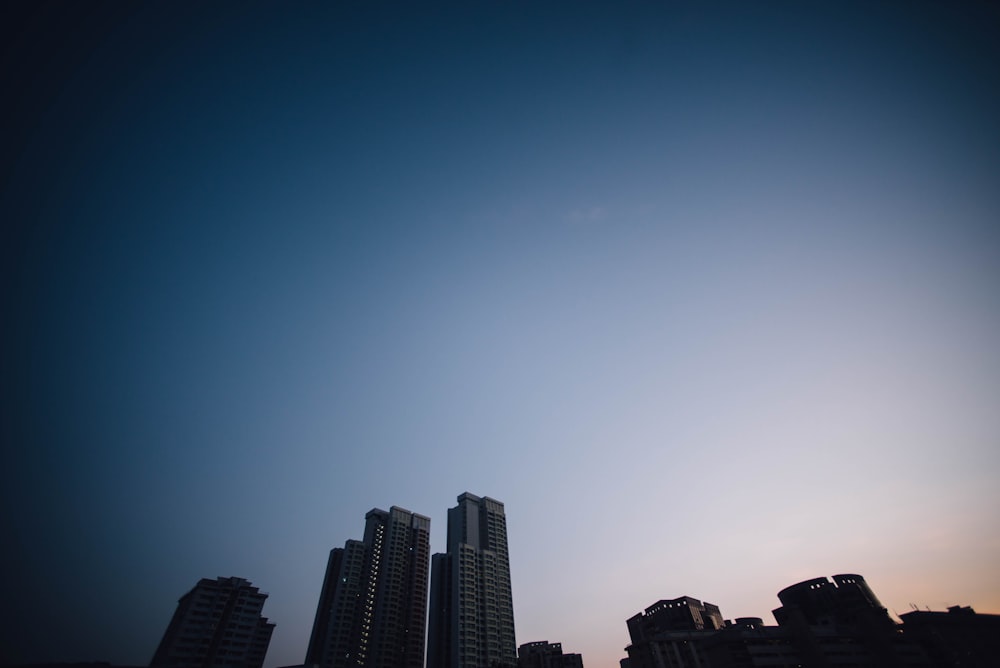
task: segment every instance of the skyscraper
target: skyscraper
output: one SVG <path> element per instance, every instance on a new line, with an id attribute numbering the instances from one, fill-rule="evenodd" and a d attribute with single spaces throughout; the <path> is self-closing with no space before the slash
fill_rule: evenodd
<path id="1" fill-rule="evenodd" d="M 267 596 L 245 579 L 236 577 L 213 579 L 202 578 L 193 589 L 179 599 L 177 608 L 150 665 L 154 667 L 201 668 L 260 668 L 263 663 L 275 625 L 260 615 Z"/>
<path id="2" fill-rule="evenodd" d="M 428 586 L 430 518 L 393 506 L 388 512 L 376 508 L 366 513 L 366 526 L 363 541 L 348 540 L 343 548 L 335 548 L 331 551 L 305 662 L 327 668 L 339 668 L 369 666 L 376 668 L 423 668 Z"/>
<path id="3" fill-rule="evenodd" d="M 513 667 L 517 663 L 506 525 L 503 503 L 488 497 L 481 498 L 467 492 L 457 497 L 458 505 L 448 511 L 447 553 L 433 555 L 428 668 L 472 668 Z"/>

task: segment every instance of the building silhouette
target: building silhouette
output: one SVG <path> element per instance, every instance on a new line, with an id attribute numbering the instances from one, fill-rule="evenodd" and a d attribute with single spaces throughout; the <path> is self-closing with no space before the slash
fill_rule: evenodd
<path id="1" fill-rule="evenodd" d="M 903 634 L 923 647 L 936 668 L 988 668 L 1000 665 L 1000 615 L 976 613 L 970 606 L 951 606 L 946 612 L 917 610 L 901 614 Z"/>
<path id="2" fill-rule="evenodd" d="M 822 665 L 834 660 L 845 665 L 916 666 L 928 665 L 926 656 L 914 643 L 910 643 L 898 632 L 898 628 L 862 576 L 855 574 L 833 575 L 832 582 L 825 577 L 804 581 L 783 589 L 777 596 L 783 605 L 774 610 L 773 614 L 780 627 L 788 632 L 804 663 L 811 665 Z"/>
<path id="3" fill-rule="evenodd" d="M 659 602 L 627 620 L 631 643 L 626 649 L 629 658 L 621 664 L 630 668 L 727 668 L 764 666 L 789 668 L 838 666 L 843 667 L 925 668 L 931 664 L 919 646 L 904 636 L 862 577 L 853 573 L 804 581 L 783 589 L 778 595 L 782 605 L 772 612 L 779 626 L 766 626 L 760 618 L 738 618 L 733 622 L 724 620 L 718 607 L 687 597 Z"/>
<path id="4" fill-rule="evenodd" d="M 701 666 L 705 661 L 701 645 L 712 633 L 724 627 L 724 621 L 718 606 L 687 596 L 674 599 L 658 601 L 625 621 L 632 643 L 626 648 L 632 668 L 657 668 L 694 665 Z"/>
<path id="5" fill-rule="evenodd" d="M 632 642 L 643 640 L 663 631 L 696 631 L 721 629 L 725 624 L 718 606 L 689 597 L 684 596 L 673 600 L 661 600 L 626 621 Z"/>
<path id="6" fill-rule="evenodd" d="M 448 510 L 447 553 L 433 555 L 430 623 L 428 646 L 428 668 L 513 668 L 517 664 L 506 522 L 503 503 L 488 497 L 479 497 L 466 492 L 457 497 L 458 505 Z"/>
<path id="7" fill-rule="evenodd" d="M 376 508 L 367 513 L 363 541 L 347 540 L 344 547 L 331 550 L 304 664 L 330 668 L 370 666 L 377 668 L 423 668 L 424 660 L 428 586 L 430 518 L 393 506 L 388 512 Z"/>
<path id="8" fill-rule="evenodd" d="M 749 617 L 740 617 L 731 622 L 727 621 L 724 628 L 711 634 L 705 641 L 699 644 L 699 649 L 708 661 L 707 665 L 723 667 L 764 666 L 772 667 L 799 668 L 809 664 L 804 664 L 787 630 L 777 626 L 766 626 L 761 618 Z"/>
<path id="9" fill-rule="evenodd" d="M 275 625 L 262 616 L 262 609 L 267 596 L 245 579 L 235 577 L 213 579 L 201 579 L 193 589 L 179 599 L 177 608 L 151 662 L 151 667 L 200 668 L 261 668 L 264 660 Z"/>
<path id="10" fill-rule="evenodd" d="M 582 656 L 578 654 L 564 654 L 560 643 L 550 643 L 546 641 L 538 641 L 520 645 L 518 649 L 518 668 L 583 668 Z"/>

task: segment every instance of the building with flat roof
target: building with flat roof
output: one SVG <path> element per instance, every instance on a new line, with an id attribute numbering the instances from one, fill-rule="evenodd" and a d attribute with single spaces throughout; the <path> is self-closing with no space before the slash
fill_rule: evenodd
<path id="1" fill-rule="evenodd" d="M 953 606 L 944 611 L 915 610 L 900 615 L 903 635 L 922 646 L 935 666 L 953 668 L 983 668 L 1000 665 L 1000 615 L 978 613 L 969 606 Z"/>
<path id="2" fill-rule="evenodd" d="M 685 595 L 675 599 L 661 599 L 626 621 L 631 643 L 626 649 L 632 668 L 686 668 L 690 666 L 701 667 L 708 664 L 704 649 L 704 643 L 725 625 L 719 607 Z"/>
<path id="3" fill-rule="evenodd" d="M 561 643 L 550 643 L 546 641 L 537 641 L 523 644 L 518 649 L 518 668 L 583 668 L 582 656 L 578 654 L 568 654 L 563 652 Z"/>
<path id="4" fill-rule="evenodd" d="M 639 642 L 663 631 L 692 631 L 715 630 L 723 628 L 724 621 L 718 606 L 687 596 L 674 599 L 658 601 L 626 621 L 632 643 Z"/>
<path id="5" fill-rule="evenodd" d="M 466 492 L 457 497 L 458 505 L 448 511 L 447 553 L 433 555 L 428 648 L 428 668 L 515 668 L 517 661 L 505 511 L 503 503 L 488 497 L 479 497 Z"/>
<path id="6" fill-rule="evenodd" d="M 267 596 L 245 579 L 237 577 L 219 577 L 214 580 L 205 578 L 200 580 L 193 589 L 180 598 L 174 614 L 150 664 L 151 668 L 261 668 L 264 660 L 275 625 L 261 614 Z"/>

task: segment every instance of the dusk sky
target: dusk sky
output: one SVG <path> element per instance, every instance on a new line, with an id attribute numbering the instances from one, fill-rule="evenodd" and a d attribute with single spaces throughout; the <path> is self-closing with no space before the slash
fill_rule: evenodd
<path id="1" fill-rule="evenodd" d="M 625 620 L 658 600 L 688 595 L 720 605 L 724 617 L 771 616 L 780 588 L 813 577 L 859 572 L 891 611 L 961 604 L 1000 614 L 1000 10 L 995 3 L 774 2 L 731 3 L 361 3 L 6 3 L 0 15 L 0 399 L 3 459 L 0 660 L 148 664 L 181 596 L 202 577 L 241 576 L 270 594 L 263 611 L 277 625 L 264 668 L 303 662 L 329 550 L 362 535 L 366 511 L 395 505 L 430 516 L 432 551 L 445 549 L 446 511 L 465 490 L 506 505 L 517 643 L 548 639 L 582 655 L 586 668 L 615 668 L 629 641 Z"/>

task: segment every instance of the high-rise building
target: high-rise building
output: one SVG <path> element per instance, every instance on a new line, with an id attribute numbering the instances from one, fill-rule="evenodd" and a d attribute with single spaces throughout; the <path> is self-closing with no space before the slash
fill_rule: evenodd
<path id="1" fill-rule="evenodd" d="M 427 609 L 430 518 L 393 506 L 388 512 L 376 508 L 366 514 L 364 541 L 348 540 L 343 548 L 334 548 L 330 554 L 305 663 L 323 668 L 371 667 L 376 668 L 423 668 Z"/>
<path id="2" fill-rule="evenodd" d="M 275 625 L 260 615 L 267 596 L 245 579 L 236 577 L 214 579 L 201 579 L 193 589 L 179 599 L 178 605 L 151 663 L 151 667 L 200 668 L 260 668 L 263 663 Z"/>
<path id="3" fill-rule="evenodd" d="M 457 497 L 458 505 L 448 510 L 447 553 L 433 555 L 430 625 L 428 645 L 428 668 L 513 668 L 517 662 L 506 522 L 503 503 L 488 497 L 479 497 L 466 492 Z"/>

